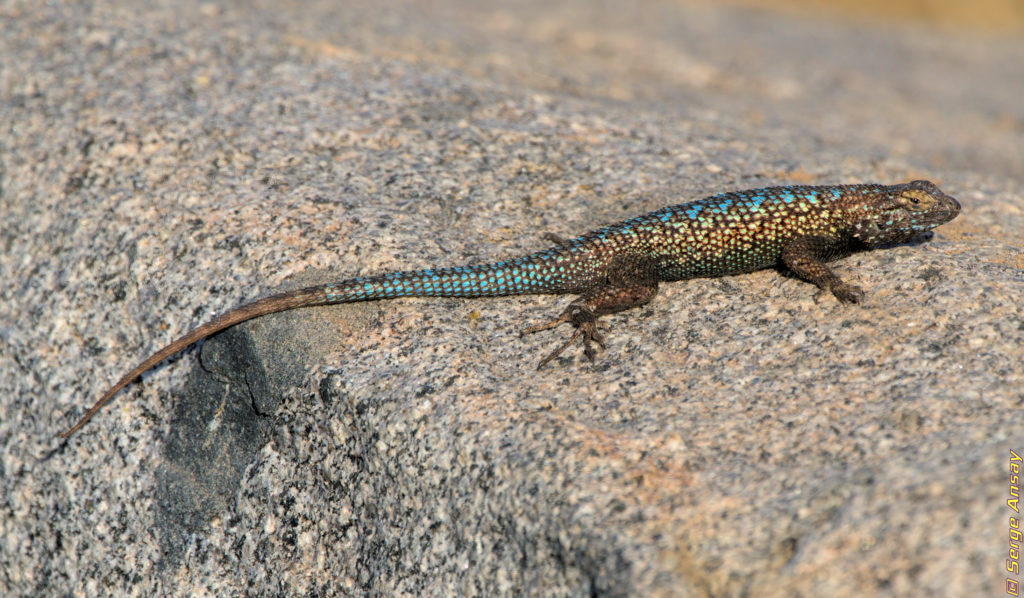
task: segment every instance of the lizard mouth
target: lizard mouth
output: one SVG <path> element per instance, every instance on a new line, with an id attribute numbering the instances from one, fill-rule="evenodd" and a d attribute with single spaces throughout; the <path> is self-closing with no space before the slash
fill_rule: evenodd
<path id="1" fill-rule="evenodd" d="M 961 204 L 954 198 L 950 196 L 945 196 L 948 198 L 950 205 L 947 214 L 946 222 L 955 218 L 960 213 L 961 209 Z"/>
<path id="2" fill-rule="evenodd" d="M 934 209 L 934 214 L 931 220 L 934 226 L 947 222 L 958 216 L 961 210 L 961 205 L 955 198 L 938 190 L 936 194 L 938 200 L 937 205 Z"/>

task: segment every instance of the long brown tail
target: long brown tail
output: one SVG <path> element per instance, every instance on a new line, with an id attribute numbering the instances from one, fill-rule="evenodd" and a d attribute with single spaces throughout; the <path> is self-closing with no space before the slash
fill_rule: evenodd
<path id="1" fill-rule="evenodd" d="M 285 310 L 336 302 L 327 298 L 325 291 L 328 285 L 320 285 L 269 296 L 231 310 L 193 329 L 147 358 L 126 374 L 115 384 L 104 393 L 101 397 L 75 425 L 59 436 L 67 439 L 84 425 L 109 402 L 112 397 L 155 365 L 192 344 L 226 328 L 253 318 Z"/>
<path id="2" fill-rule="evenodd" d="M 75 425 L 60 435 L 65 439 L 81 428 L 117 393 L 155 365 L 190 345 L 226 328 L 247 320 L 268 314 L 302 307 L 404 297 L 475 297 L 540 293 L 561 293 L 573 291 L 579 285 L 558 262 L 559 257 L 576 250 L 576 246 L 568 247 L 564 245 L 510 260 L 470 266 L 394 272 L 350 279 L 273 295 L 233 309 L 192 330 L 155 353 L 136 366 L 111 387 Z"/>

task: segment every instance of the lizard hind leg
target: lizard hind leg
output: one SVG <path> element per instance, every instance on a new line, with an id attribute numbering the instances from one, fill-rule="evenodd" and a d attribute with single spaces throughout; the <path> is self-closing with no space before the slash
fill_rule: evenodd
<path id="1" fill-rule="evenodd" d="M 523 335 L 554 328 L 564 323 L 571 323 L 576 329 L 569 339 L 537 364 L 539 369 L 551 361 L 578 340 L 582 343 L 586 357 L 593 361 L 596 354 L 592 344 L 597 344 L 601 349 L 605 348 L 604 338 L 598 331 L 598 317 L 645 304 L 653 298 L 657 291 L 657 281 L 649 281 L 644 283 L 624 284 L 605 284 L 594 287 L 578 297 L 557 317 L 547 322 L 533 326 L 524 330 Z"/>
<path id="2" fill-rule="evenodd" d="M 569 339 L 546 357 L 538 364 L 537 369 L 541 368 L 563 352 L 580 338 L 584 348 L 584 353 L 592 362 L 597 354 L 590 343 L 595 342 L 603 349 L 605 348 L 604 339 L 597 331 L 597 316 L 589 309 L 577 301 L 566 308 L 560 316 L 547 322 L 526 329 L 521 333 L 523 335 L 554 328 L 565 322 L 571 323 L 576 329 Z"/>

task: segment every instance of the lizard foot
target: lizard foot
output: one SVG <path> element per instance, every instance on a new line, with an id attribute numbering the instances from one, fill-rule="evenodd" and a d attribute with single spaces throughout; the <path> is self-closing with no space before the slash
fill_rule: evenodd
<path id="1" fill-rule="evenodd" d="M 542 235 L 542 239 L 543 238 L 548 241 L 553 243 L 557 246 L 562 247 L 566 247 L 571 246 L 571 241 L 568 240 L 554 233 L 548 232 Z"/>
<path id="2" fill-rule="evenodd" d="M 861 303 L 865 295 L 864 291 L 858 286 L 842 282 L 832 286 L 831 291 L 840 302 L 847 303 Z"/>
<path id="3" fill-rule="evenodd" d="M 821 304 L 830 293 L 832 295 L 842 303 L 860 303 L 864 300 L 865 293 L 861 287 L 840 281 L 834 284 L 828 289 L 821 289 L 814 297 L 815 303 Z"/>
<path id="4" fill-rule="evenodd" d="M 529 334 L 540 331 L 554 328 L 564 323 L 570 323 L 577 328 L 569 339 L 541 361 L 536 368 L 541 368 L 563 352 L 579 338 L 584 346 L 584 353 L 590 361 L 594 361 L 596 353 L 591 343 L 595 343 L 602 349 L 606 348 L 603 337 L 598 331 L 598 324 L 597 317 L 589 310 L 579 305 L 571 304 L 560 316 L 548 322 L 531 327 L 522 331 L 521 335 Z"/>

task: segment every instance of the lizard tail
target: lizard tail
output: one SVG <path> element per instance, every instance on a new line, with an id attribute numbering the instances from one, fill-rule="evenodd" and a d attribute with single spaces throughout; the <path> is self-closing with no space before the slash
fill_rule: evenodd
<path id="1" fill-rule="evenodd" d="M 540 293 L 558 293 L 568 291 L 563 282 L 564 275 L 551 262 L 556 252 L 550 251 L 502 262 L 472 266 L 408 271 L 348 279 L 343 281 L 304 288 L 269 296 L 231 310 L 193 329 L 151 355 L 128 372 L 109 388 L 76 424 L 61 434 L 60 438 L 67 438 L 80 429 L 120 391 L 157 364 L 194 343 L 231 326 L 260 316 L 302 307 L 406 297 L 475 297 Z"/>
<path id="2" fill-rule="evenodd" d="M 157 364 L 192 344 L 226 328 L 256 317 L 300 307 L 320 305 L 325 304 L 323 287 L 327 285 L 316 286 L 269 296 L 251 303 L 235 308 L 193 329 L 151 355 L 127 373 L 103 394 L 100 398 L 78 422 L 66 431 L 60 434 L 60 438 L 68 438 L 83 426 L 121 390 Z"/>

